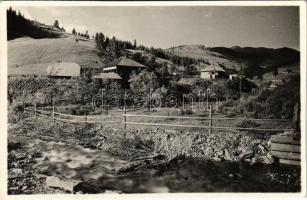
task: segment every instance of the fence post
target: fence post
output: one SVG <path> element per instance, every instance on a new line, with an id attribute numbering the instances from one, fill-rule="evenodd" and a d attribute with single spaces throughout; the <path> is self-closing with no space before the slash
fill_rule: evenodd
<path id="1" fill-rule="evenodd" d="M 34 105 L 34 111 L 35 119 L 37 119 L 37 107 L 35 103 Z"/>
<path id="2" fill-rule="evenodd" d="M 126 131 L 126 109 L 124 106 L 123 113 L 123 117 L 122 122 L 124 126 L 124 130 Z"/>
<path id="3" fill-rule="evenodd" d="M 210 104 L 209 109 L 209 134 L 213 133 L 212 132 L 212 107 Z"/>
<path id="4" fill-rule="evenodd" d="M 52 118 L 54 124 L 55 122 L 55 107 L 53 103 L 52 108 Z"/>

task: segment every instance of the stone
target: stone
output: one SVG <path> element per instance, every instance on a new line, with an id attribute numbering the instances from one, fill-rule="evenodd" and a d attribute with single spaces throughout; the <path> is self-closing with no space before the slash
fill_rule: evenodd
<path id="1" fill-rule="evenodd" d="M 257 158 L 253 157 L 251 160 L 251 164 L 255 164 L 257 162 Z"/>
<path id="2" fill-rule="evenodd" d="M 14 168 L 10 170 L 12 171 L 11 172 L 15 174 L 22 174 L 22 169 L 20 168 Z"/>
<path id="3" fill-rule="evenodd" d="M 264 155 L 262 156 L 259 157 L 259 158 L 263 164 L 271 164 L 275 161 L 273 159 L 268 157 Z"/>
<path id="4" fill-rule="evenodd" d="M 244 160 L 252 157 L 254 153 L 253 150 L 248 150 L 243 152 L 239 155 L 239 158 L 242 160 Z"/>
<path id="5" fill-rule="evenodd" d="M 75 186 L 79 183 L 78 181 L 62 180 L 60 178 L 53 176 L 48 176 L 46 179 L 46 185 L 49 187 L 54 187 L 63 189 L 68 191 L 73 192 L 73 190 L 74 186 Z"/>
<path id="6" fill-rule="evenodd" d="M 218 157 L 213 157 L 212 159 L 217 162 L 220 162 L 222 160 Z"/>
<path id="7" fill-rule="evenodd" d="M 23 191 L 27 189 L 29 187 L 27 186 L 23 186 L 21 190 Z"/>
<path id="8" fill-rule="evenodd" d="M 224 157 L 225 159 L 230 161 L 231 159 L 232 161 L 232 158 L 228 150 L 226 148 L 224 151 Z"/>

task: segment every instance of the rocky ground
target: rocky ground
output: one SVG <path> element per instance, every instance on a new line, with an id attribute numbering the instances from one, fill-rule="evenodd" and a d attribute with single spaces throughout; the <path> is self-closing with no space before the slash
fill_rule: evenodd
<path id="1" fill-rule="evenodd" d="M 124 130 L 91 125 L 72 125 L 60 123 L 53 124 L 49 121 L 43 120 L 24 119 L 24 120 L 9 128 L 9 150 L 8 154 L 9 184 L 9 194 L 62 193 L 95 193 L 110 192 L 123 193 L 146 192 L 216 192 L 220 191 L 231 192 L 261 191 L 265 192 L 282 191 L 300 191 L 300 169 L 293 167 L 285 167 L 270 165 L 273 161 L 269 151 L 270 142 L 268 136 L 242 132 L 234 134 L 224 133 L 217 133 L 209 134 L 205 132 L 169 131 L 158 129 L 142 129 Z"/>
<path id="2" fill-rule="evenodd" d="M 9 143 L 8 150 L 8 194 L 28 194 L 45 193 L 43 194 L 50 193 L 65 193 L 63 189 L 47 187 L 44 176 L 37 173 L 37 170 L 34 169 L 33 166 L 35 162 L 35 158 L 40 156 L 38 152 L 35 153 L 26 151 L 21 143 Z"/>

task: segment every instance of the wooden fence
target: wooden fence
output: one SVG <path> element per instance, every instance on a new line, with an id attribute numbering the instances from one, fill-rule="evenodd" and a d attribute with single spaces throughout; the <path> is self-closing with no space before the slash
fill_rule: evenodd
<path id="1" fill-rule="evenodd" d="M 24 108 L 24 112 L 34 116 L 35 118 L 40 117 L 42 117 L 50 119 L 54 122 L 59 121 L 69 123 L 85 123 L 94 124 L 113 123 L 121 123 L 120 119 L 119 121 L 114 119 L 119 119 L 122 117 L 120 116 L 116 116 L 108 115 L 110 116 L 105 116 L 81 115 L 73 115 L 56 112 L 55 113 L 55 108 L 53 105 L 51 113 L 50 111 L 45 111 L 41 106 L 40 110 L 37 106 L 35 106 L 31 109 L 27 108 Z"/>
<path id="2" fill-rule="evenodd" d="M 267 131 L 270 132 L 282 132 L 293 131 L 293 129 L 287 129 L 265 128 L 255 128 L 257 127 L 250 128 L 227 126 L 214 126 L 212 121 L 220 120 L 224 121 L 229 120 L 242 120 L 265 121 L 288 122 L 292 122 L 292 120 L 284 119 L 268 119 L 246 118 L 234 118 L 224 117 L 216 118 L 212 117 L 212 109 L 210 105 L 209 110 L 209 117 L 200 117 L 178 116 L 173 116 L 151 115 L 127 114 L 127 111 L 124 107 L 123 114 L 119 116 L 114 116 L 110 115 L 106 116 L 82 115 L 73 115 L 60 113 L 55 111 L 55 107 L 53 106 L 51 111 L 45 111 L 41 106 L 40 110 L 35 104 L 32 109 L 24 108 L 24 112 L 34 116 L 35 118 L 40 117 L 44 117 L 52 120 L 53 122 L 58 121 L 69 123 L 81 123 L 98 124 L 115 123 L 122 124 L 125 131 L 128 125 L 150 126 L 169 127 L 176 127 L 195 128 L 199 128 L 208 129 L 209 133 L 212 133 L 212 130 L 216 129 L 233 130 Z M 127 118 L 133 119 L 134 117 L 143 118 L 173 119 L 181 119 L 204 120 L 208 120 L 208 125 L 188 125 L 180 124 L 160 123 L 140 122 L 128 121 Z"/>

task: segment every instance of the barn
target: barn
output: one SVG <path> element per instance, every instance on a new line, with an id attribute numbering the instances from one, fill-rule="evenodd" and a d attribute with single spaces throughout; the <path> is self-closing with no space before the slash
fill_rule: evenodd
<path id="1" fill-rule="evenodd" d="M 76 77 L 80 76 L 81 72 L 81 67 L 77 63 L 69 62 L 58 62 L 48 66 L 47 71 L 47 76 L 57 78 L 67 78 Z"/>

